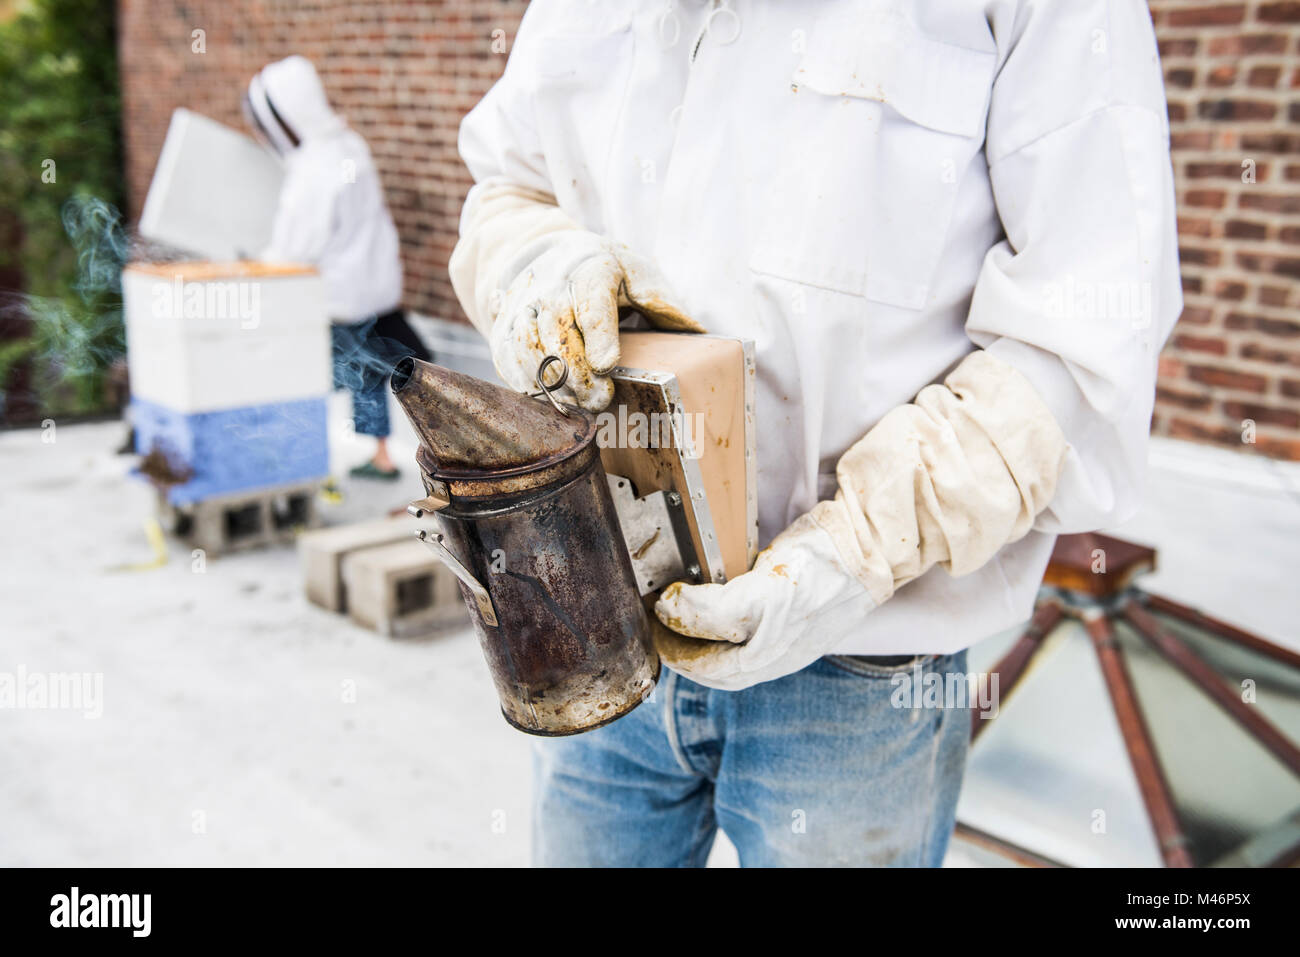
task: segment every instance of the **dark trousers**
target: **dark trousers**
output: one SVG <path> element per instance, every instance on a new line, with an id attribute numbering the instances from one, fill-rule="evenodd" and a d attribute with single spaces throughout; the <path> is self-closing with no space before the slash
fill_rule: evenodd
<path id="1" fill-rule="evenodd" d="M 411 356 L 427 361 L 432 357 L 405 318 L 404 312 L 399 308 L 383 314 L 354 322 L 332 324 L 331 331 L 333 354 L 334 387 L 349 390 L 353 396 L 353 419 L 356 432 L 381 438 L 389 435 L 390 429 L 387 400 L 388 380 L 394 366 L 403 358 Z"/>

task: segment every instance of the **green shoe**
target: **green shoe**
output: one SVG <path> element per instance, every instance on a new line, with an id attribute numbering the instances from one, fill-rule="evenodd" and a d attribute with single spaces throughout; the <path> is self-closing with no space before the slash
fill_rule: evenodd
<path id="1" fill-rule="evenodd" d="M 400 476 L 400 470 L 396 469 L 386 470 L 381 469 L 372 462 L 367 462 L 359 466 L 352 468 L 349 473 L 354 478 L 387 481 L 396 481 Z"/>

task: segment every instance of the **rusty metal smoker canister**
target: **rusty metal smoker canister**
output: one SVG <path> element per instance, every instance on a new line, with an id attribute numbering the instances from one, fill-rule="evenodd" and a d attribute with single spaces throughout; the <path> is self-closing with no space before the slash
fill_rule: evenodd
<path id="1" fill-rule="evenodd" d="M 457 575 L 508 722 L 526 732 L 543 735 L 565 735 L 596 728 L 633 710 L 649 693 L 658 677 L 659 661 L 596 445 L 595 419 L 578 408 L 557 406 L 409 357 L 395 367 L 390 385 L 420 439 L 417 461 L 428 497 L 412 505 L 413 512 L 434 512 L 439 532 L 421 537 Z"/>

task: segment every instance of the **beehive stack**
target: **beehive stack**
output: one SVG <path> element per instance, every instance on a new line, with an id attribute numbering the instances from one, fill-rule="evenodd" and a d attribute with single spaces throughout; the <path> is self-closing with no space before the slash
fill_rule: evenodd
<path id="1" fill-rule="evenodd" d="M 160 487 L 167 506 L 181 507 L 260 489 L 282 489 L 316 482 L 328 475 L 327 400 L 332 384 L 329 325 L 320 278 L 306 267 L 252 263 L 133 264 L 124 271 L 123 282 L 132 414 L 142 474 Z"/>

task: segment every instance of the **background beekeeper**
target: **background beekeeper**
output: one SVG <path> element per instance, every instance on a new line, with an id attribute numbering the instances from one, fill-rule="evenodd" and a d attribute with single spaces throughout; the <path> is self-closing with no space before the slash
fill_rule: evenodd
<path id="1" fill-rule="evenodd" d="M 358 478 L 396 479 L 399 473 L 390 458 L 385 438 L 390 434 L 386 379 L 397 361 L 410 354 L 428 360 L 428 353 L 401 311 L 402 275 L 398 238 L 367 143 L 331 107 L 312 63 L 299 55 L 266 65 L 251 81 L 243 99 L 245 117 L 261 141 L 283 159 L 285 176 L 274 221 L 270 246 L 259 255 L 264 260 L 306 263 L 316 266 L 324 281 L 332 325 L 335 386 L 352 392 L 355 431 L 378 439 L 374 458 L 350 471 Z"/>
<path id="2" fill-rule="evenodd" d="M 760 536 L 768 545 L 753 570 L 724 584 L 670 585 L 655 609 L 666 625 L 710 643 L 693 657 L 665 649 L 669 672 L 651 702 L 602 730 L 537 745 L 535 856 L 539 864 L 701 864 L 720 824 L 746 864 L 939 864 L 950 836 L 969 735 L 969 712 L 953 706 L 893 706 L 894 676 L 962 675 L 969 644 L 1027 618 L 1056 534 L 1116 523 L 1135 511 L 1142 481 L 1158 350 L 1181 308 L 1165 103 L 1152 26 L 1144 3 L 990 0 L 981 4 L 835 0 L 815 4 L 660 2 L 607 4 L 537 0 L 528 8 L 504 76 L 462 124 L 460 150 L 477 183 L 466 201 L 451 276 L 470 317 L 489 339 L 498 370 L 515 388 L 529 389 L 543 353 L 565 356 L 576 401 L 595 410 L 611 397 L 606 374 L 619 358 L 616 305 L 630 303 L 667 328 L 703 328 L 756 340 Z"/>

